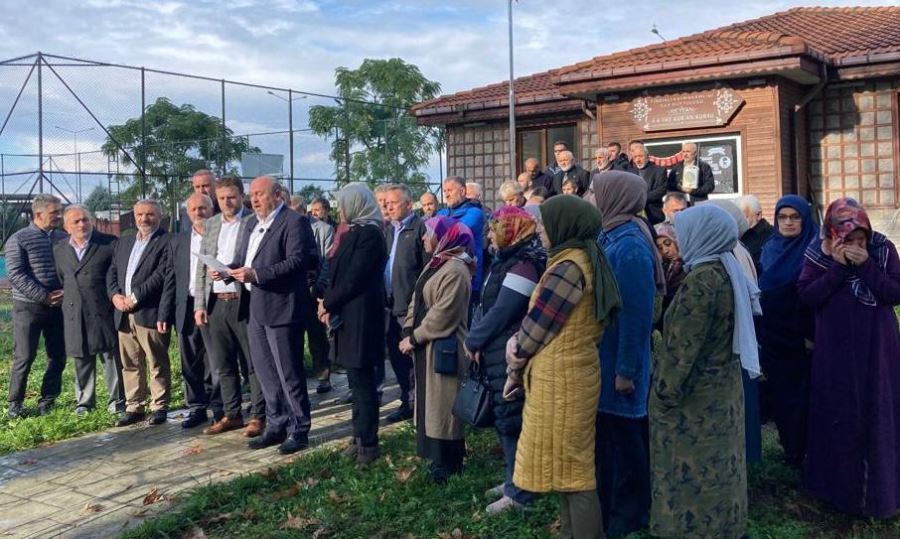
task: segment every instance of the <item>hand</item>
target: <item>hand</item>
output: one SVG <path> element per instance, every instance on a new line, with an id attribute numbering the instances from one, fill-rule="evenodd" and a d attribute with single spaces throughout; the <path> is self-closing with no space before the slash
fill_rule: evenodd
<path id="1" fill-rule="evenodd" d="M 196 326 L 201 327 L 205 327 L 208 323 L 208 315 L 207 311 L 203 310 L 199 310 L 194 312 L 194 318 Z"/>
<path id="2" fill-rule="evenodd" d="M 619 375 L 616 375 L 615 382 L 615 391 L 620 394 L 627 395 L 634 393 L 635 387 L 633 380 L 623 377 Z"/>
<path id="3" fill-rule="evenodd" d="M 508 376 L 503 389 L 502 395 L 503 399 L 507 401 L 512 401 L 516 399 L 522 391 L 522 387 L 520 383 L 512 380 Z"/>
<path id="4" fill-rule="evenodd" d="M 324 316 L 327 312 L 324 306 L 324 299 L 318 299 L 317 301 L 318 305 L 317 310 L 317 314 L 320 319 Z"/>
<path id="5" fill-rule="evenodd" d="M 229 270 L 228 274 L 239 282 L 244 283 L 253 283 L 257 282 L 257 276 L 255 270 L 249 267 L 241 267 L 241 268 Z"/>
<path id="6" fill-rule="evenodd" d="M 61 289 L 50 292 L 46 300 L 47 305 L 53 307 L 58 306 L 63 302 L 64 291 Z"/>
<path id="7" fill-rule="evenodd" d="M 694 188 L 688 188 L 681 186 L 680 185 L 680 190 L 685 193 L 689 194 L 693 194 L 695 190 Z"/>
<path id="8" fill-rule="evenodd" d="M 515 334 L 507 341 L 506 348 L 506 361 L 508 366 L 514 369 L 522 369 L 527 363 L 527 359 L 521 358 L 516 355 L 516 353 L 518 346 L 518 341 L 517 334 Z"/>
<path id="9" fill-rule="evenodd" d="M 415 348 L 412 344 L 410 337 L 407 337 L 400 341 L 399 346 L 399 350 L 405 355 L 412 355 Z"/>
<path id="10" fill-rule="evenodd" d="M 213 281 L 219 281 L 224 280 L 226 276 L 221 273 L 217 271 L 209 269 L 208 274 Z"/>
<path id="11" fill-rule="evenodd" d="M 865 248 L 861 248 L 854 245 L 847 245 L 844 252 L 844 255 L 847 260 L 855 266 L 861 266 L 868 260 L 869 256 L 867 251 Z"/>
<path id="12" fill-rule="evenodd" d="M 121 312 L 128 312 L 130 306 L 130 302 L 124 295 L 120 294 L 116 294 L 112 297 L 112 301 L 115 308 Z"/>
<path id="13" fill-rule="evenodd" d="M 321 324 L 323 324 L 326 328 L 330 327 L 330 313 L 326 312 L 319 316 L 319 320 Z"/>
<path id="14" fill-rule="evenodd" d="M 157 321 L 157 331 L 160 333 L 166 333 L 168 330 L 168 323 L 164 321 Z"/>
<path id="15" fill-rule="evenodd" d="M 848 261 L 845 254 L 846 253 L 847 245 L 841 242 L 836 242 L 832 247 L 832 257 L 835 261 L 844 266 L 848 266 Z"/>

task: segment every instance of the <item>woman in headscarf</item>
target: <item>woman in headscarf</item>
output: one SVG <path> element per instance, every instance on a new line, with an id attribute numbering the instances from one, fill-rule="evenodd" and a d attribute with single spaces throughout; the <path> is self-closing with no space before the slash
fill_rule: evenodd
<path id="1" fill-rule="evenodd" d="M 750 229 L 749 223 L 738 205 L 731 200 L 719 199 L 713 199 L 702 203 L 716 206 L 726 211 L 732 218 L 738 227 L 739 234 L 739 238 Z M 738 240 L 733 253 L 735 257 L 747 276 L 752 279 L 755 283 L 758 283 L 758 276 L 752 256 L 745 246 Z"/>
<path id="2" fill-rule="evenodd" d="M 712 205 L 702 204 L 679 213 L 674 222 L 687 274 L 665 316 L 662 351 L 654 369 L 650 403 L 650 425 L 652 482 L 651 535 L 663 537 L 714 537 L 720 539 L 735 539 L 744 535 L 747 521 L 747 484 L 741 366 L 755 375 L 759 375 L 758 354 L 752 315 L 759 311 L 756 286 L 749 281 L 732 253 L 738 238 L 738 231 L 734 221 L 726 212 Z"/>
<path id="3" fill-rule="evenodd" d="M 663 301 L 662 308 L 663 314 L 667 309 L 684 279 L 685 273 L 674 225 L 667 222 L 661 222 L 654 227 L 657 235 L 655 242 L 662 261 L 662 265 L 666 280 L 666 293 Z M 658 329 L 662 329 L 662 320 L 660 320 Z"/>
<path id="4" fill-rule="evenodd" d="M 759 325 L 759 340 L 761 347 L 761 364 L 766 380 L 760 385 L 763 405 L 767 415 L 774 418 L 786 463 L 799 468 L 805 456 L 811 347 L 814 333 L 814 321 L 812 309 L 800 301 L 797 282 L 803 264 L 805 251 L 819 235 L 819 227 L 813 219 L 808 201 L 796 195 L 787 195 L 778 200 L 775 209 L 775 225 L 773 233 L 762 248 L 760 288 L 763 313 Z"/>
<path id="5" fill-rule="evenodd" d="M 472 280 L 475 270 L 475 243 L 471 232 L 467 226 L 448 217 L 437 217 L 425 221 L 426 232 L 423 241 L 426 252 L 432 256 L 417 281 L 403 330 L 404 339 L 399 344 L 400 351 L 414 357 L 416 392 L 414 417 L 417 431 L 417 454 L 431 461 L 430 471 L 435 482 L 445 483 L 451 475 L 461 471 L 465 452 L 464 423 L 453 415 L 452 410 L 459 384 L 467 366 L 463 344 L 465 340 Z"/>
<path id="6" fill-rule="evenodd" d="M 488 514 L 494 514 L 510 508 L 526 506 L 534 500 L 534 494 L 517 488 L 512 480 L 516 449 L 521 427 L 521 416 L 524 397 L 521 392 L 509 401 L 503 398 L 503 388 L 507 378 L 505 352 L 506 342 L 519 328 L 528 310 L 528 301 L 545 268 L 546 253 L 537 234 L 537 222 L 528 212 L 520 208 L 507 206 L 492 214 L 489 237 L 495 256 L 475 309 L 470 331 L 465 343 L 468 356 L 479 363 L 486 373 L 493 392 L 493 413 L 505 460 L 506 472 L 505 482 L 491 490 L 490 494 L 501 498 L 487 507 Z"/>
<path id="7" fill-rule="evenodd" d="M 649 521 L 650 493 L 647 418 L 647 402 L 650 380 L 650 355 L 655 295 L 665 293 L 665 277 L 649 227 L 638 215 L 645 208 L 647 184 L 640 176 L 624 171 L 607 171 L 594 175 L 593 188 L 603 223 L 598 242 L 607 257 L 619 287 L 622 306 L 620 311 L 607 327 L 599 346 L 601 385 L 595 452 L 597 480 L 606 534 L 610 538 L 622 537 L 646 527 Z"/>
<path id="8" fill-rule="evenodd" d="M 809 246 L 798 282 L 800 299 L 815 308 L 815 343 L 811 371 L 808 438 L 804 485 L 810 494 L 831 504 L 843 511 L 878 518 L 891 517 L 900 509 L 900 334 L 893 307 L 900 304 L 900 262 L 895 246 L 883 235 L 873 231 L 865 211 L 855 200 L 842 197 L 828 207 L 820 240 Z"/>
<path id="9" fill-rule="evenodd" d="M 541 239 L 549 250 L 548 267 L 532 295 L 528 312 L 519 330 L 507 344 L 508 378 L 504 393 L 509 399 L 524 388 L 525 396 L 522 430 L 517 448 L 513 482 L 518 488 L 537 493 L 560 492 L 562 537 L 595 538 L 603 536 L 600 504 L 596 489 L 594 454 L 595 420 L 600 391 L 600 375 L 596 348 L 605 327 L 621 304 L 615 278 L 595 239 L 601 228 L 600 212 L 590 204 L 573 195 L 557 195 L 540 206 L 545 233 Z"/>
<path id="10" fill-rule="evenodd" d="M 379 405 L 376 390 L 376 366 L 384 360 L 384 285 L 382 275 L 387 259 L 380 207 L 372 191 L 363 183 L 350 183 L 337 193 L 337 202 L 341 222 L 348 226 L 348 231 L 341 237 L 330 266 L 330 279 L 319 308 L 320 320 L 333 331 L 335 357 L 347 370 L 348 381 L 353 395 L 352 423 L 354 437 L 344 454 L 356 458 L 358 463 L 365 466 L 378 458 L 378 439 Z M 331 317 L 340 318 L 340 323 L 332 322 Z"/>

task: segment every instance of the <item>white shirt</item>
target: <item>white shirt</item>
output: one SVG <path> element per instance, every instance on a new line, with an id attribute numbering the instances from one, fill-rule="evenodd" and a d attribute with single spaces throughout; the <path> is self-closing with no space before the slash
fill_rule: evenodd
<path id="1" fill-rule="evenodd" d="M 190 255 L 190 272 L 188 277 L 189 281 L 189 287 L 188 292 L 190 297 L 195 297 L 195 281 L 194 277 L 197 269 L 198 257 Z M 202 234 L 198 233 L 192 226 L 191 232 L 190 245 L 190 253 L 199 253 L 201 248 Z"/>
<path id="2" fill-rule="evenodd" d="M 140 233 L 138 232 L 135 237 L 135 242 L 131 251 L 126 271 L 125 282 L 125 295 L 129 297 L 132 293 L 132 279 L 135 272 L 144 252 L 156 230 L 152 230 L 144 239 L 140 239 Z M 139 302 L 142 298 L 137 298 Z"/>
<path id="3" fill-rule="evenodd" d="M 224 217 L 222 218 L 221 227 L 217 241 L 217 254 L 216 258 L 221 262 L 227 265 L 234 263 L 234 255 L 239 237 L 240 226 L 243 215 L 243 208 L 241 208 L 232 222 L 226 221 Z M 237 284 L 233 281 L 228 284 L 221 280 L 213 282 L 213 293 L 237 293 Z"/>
<path id="4" fill-rule="evenodd" d="M 270 228 L 275 218 L 285 205 L 282 201 L 266 218 L 259 221 L 249 237 L 247 255 L 243 266 L 251 267 L 265 232 Z M 245 283 L 245 289 L 251 290 L 251 283 Z"/>
<path id="5" fill-rule="evenodd" d="M 82 246 L 78 246 L 73 237 L 70 236 L 69 243 L 74 250 L 78 261 L 81 262 L 90 244 L 91 237 L 93 232 L 91 232 L 86 240 Z"/>

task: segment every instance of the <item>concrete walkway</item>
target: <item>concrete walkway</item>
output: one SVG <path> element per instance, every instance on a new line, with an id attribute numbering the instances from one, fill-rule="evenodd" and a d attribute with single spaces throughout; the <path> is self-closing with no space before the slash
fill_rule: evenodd
<path id="1" fill-rule="evenodd" d="M 280 456 L 275 447 L 256 451 L 247 449 L 247 439 L 238 431 L 212 436 L 203 436 L 202 427 L 186 430 L 179 425 L 186 412 L 171 412 L 168 424 L 154 427 L 139 425 L 92 434 L 0 458 L 0 537 L 33 538 L 57 537 L 82 538 L 114 537 L 124 529 L 138 525 L 142 520 L 171 508 L 176 496 L 192 488 L 258 471 L 288 462 L 303 454 Z M 321 397 L 315 393 L 316 380 L 310 380 L 309 387 L 312 410 L 311 448 L 350 435 L 351 406 L 336 402 L 347 390 L 346 376 L 335 374 L 332 378 L 335 390 Z M 399 405 L 396 382 L 390 377 L 383 400 L 382 419 Z"/>

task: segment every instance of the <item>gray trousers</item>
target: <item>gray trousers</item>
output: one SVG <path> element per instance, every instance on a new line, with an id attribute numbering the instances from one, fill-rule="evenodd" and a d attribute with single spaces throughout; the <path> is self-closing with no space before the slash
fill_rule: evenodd
<path id="1" fill-rule="evenodd" d="M 604 535 L 602 524 L 601 509 L 599 498 L 596 490 L 581 492 L 566 492 L 560 493 L 560 518 L 561 522 L 560 537 L 567 539 L 602 539 Z"/>
<path id="2" fill-rule="evenodd" d="M 121 371 L 121 362 L 117 350 L 106 352 L 100 354 L 74 358 L 75 374 L 75 385 L 76 407 L 85 407 L 92 410 L 96 405 L 96 364 L 98 355 L 103 366 L 104 372 L 104 378 L 108 392 L 107 410 L 111 412 L 124 411 L 125 407 L 125 399 Z"/>

